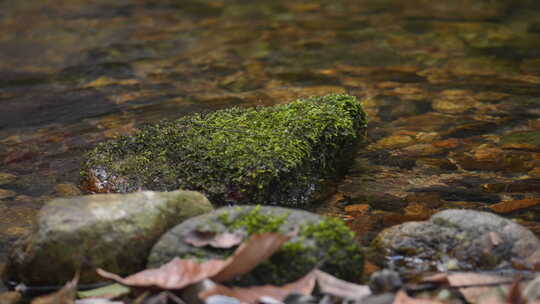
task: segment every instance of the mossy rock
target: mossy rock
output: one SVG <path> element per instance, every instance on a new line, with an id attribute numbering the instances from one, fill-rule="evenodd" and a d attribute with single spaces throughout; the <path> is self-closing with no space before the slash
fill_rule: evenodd
<path id="1" fill-rule="evenodd" d="M 342 94 L 334 94 L 321 97 L 313 97 L 271 107 L 233 108 L 183 117 L 174 121 L 164 121 L 156 125 L 147 127 L 132 136 L 125 136 L 99 145 L 88 154 L 81 171 L 85 188 L 95 192 L 130 192 L 139 189 L 146 189 L 159 191 L 179 189 L 202 191 L 214 204 L 268 204 L 298 206 L 319 199 L 326 189 L 326 185 L 342 173 L 351 154 L 355 151 L 365 132 L 366 116 L 356 97 Z"/>
<path id="2" fill-rule="evenodd" d="M 360 278 L 363 268 L 363 254 L 352 232 L 338 219 L 325 217 L 305 211 L 279 207 L 243 206 L 221 208 L 210 213 L 192 218 L 175 227 L 162 236 L 152 249 L 148 261 L 148 268 L 155 268 L 166 263 L 175 257 L 188 258 L 194 258 L 202 261 L 210 259 L 223 259 L 232 254 L 235 248 L 221 249 L 209 246 L 201 247 L 196 247 L 184 241 L 186 235 L 193 231 L 232 232 L 241 231 L 246 232 L 246 238 L 253 233 L 269 231 L 287 233 L 299 228 L 298 234 L 286 243 L 272 256 L 249 273 L 242 276 L 232 283 L 245 286 L 269 284 L 282 285 L 300 278 L 316 267 L 345 280 L 354 281 Z"/>
<path id="3" fill-rule="evenodd" d="M 49 202 L 39 211 L 32 232 L 15 243 L 9 255 L 7 264 L 2 274 L 2 280 L 11 286 L 22 283 L 28 286 L 61 286 L 73 278 L 77 271 L 80 275 L 80 283 L 89 284 L 104 281 L 96 272 L 96 268 L 102 268 L 121 275 L 128 275 L 144 269 L 150 249 L 164 233 L 187 218 L 202 214 L 214 209 L 208 200 L 201 193 L 190 191 L 157 192 L 146 191 L 128 194 L 104 194 L 55 199 Z"/>

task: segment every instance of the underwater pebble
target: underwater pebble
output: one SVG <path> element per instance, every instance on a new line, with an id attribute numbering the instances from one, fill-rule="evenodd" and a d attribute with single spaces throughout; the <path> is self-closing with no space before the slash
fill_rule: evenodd
<path id="1" fill-rule="evenodd" d="M 16 192 L 9 190 L 4 189 L 0 189 L 0 199 L 11 198 L 16 196 Z"/>
<path id="2" fill-rule="evenodd" d="M 378 147 L 388 149 L 405 147 L 413 143 L 416 140 L 412 137 L 407 135 L 392 135 L 394 136 L 390 136 L 380 139 L 375 145 Z"/>
<path id="3" fill-rule="evenodd" d="M 534 168 L 528 172 L 528 175 L 531 177 L 536 178 L 540 178 L 540 167 L 536 167 Z"/>
<path id="4" fill-rule="evenodd" d="M 13 182 L 17 177 L 16 175 L 11 174 L 3 172 L 0 172 L 0 185 L 8 184 Z"/>
<path id="5" fill-rule="evenodd" d="M 452 99 L 440 98 L 442 99 L 437 99 L 433 101 L 432 105 L 433 109 L 439 112 L 451 114 L 455 114 L 462 113 L 472 108 L 474 100 L 470 99 L 469 100 L 465 99 L 455 100 L 457 99 Z"/>
<path id="6" fill-rule="evenodd" d="M 55 190 L 58 195 L 62 197 L 77 196 L 82 194 L 81 190 L 74 184 L 70 183 L 60 183 L 62 184 L 58 184 L 55 186 Z"/>

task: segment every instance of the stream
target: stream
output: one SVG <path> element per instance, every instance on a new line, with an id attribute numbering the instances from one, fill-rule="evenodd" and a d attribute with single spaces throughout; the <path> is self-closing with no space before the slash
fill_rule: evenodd
<path id="1" fill-rule="evenodd" d="M 366 245 L 382 229 L 402 222 L 426 219 L 440 209 L 459 208 L 486 210 L 514 219 L 540 236 L 540 1 L 480 0 L 441 1 L 415 0 L 254 1 L 236 0 L 94 0 L 9 0 L 0 2 L 0 270 L 4 265 L 10 244 L 29 231 L 34 216 L 42 205 L 54 197 L 79 195 L 79 169 L 84 153 L 100 142 L 119 135 L 130 134 L 143 125 L 198 112 L 237 106 L 270 106 L 309 96 L 343 92 L 359 97 L 369 115 L 368 144 L 356 156 L 347 176 L 338 184 L 334 195 L 317 207 L 317 212 L 343 218 Z"/>

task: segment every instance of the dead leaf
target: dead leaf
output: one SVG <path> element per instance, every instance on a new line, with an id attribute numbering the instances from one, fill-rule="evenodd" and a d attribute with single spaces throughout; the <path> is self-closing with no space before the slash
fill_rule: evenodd
<path id="1" fill-rule="evenodd" d="M 199 294 L 199 297 L 204 300 L 213 295 L 222 295 L 232 297 L 238 299 L 243 303 L 256 304 L 260 298 L 264 296 L 271 297 L 277 300 L 281 301 L 288 295 L 292 293 L 299 293 L 305 295 L 310 295 L 314 289 L 317 276 L 315 272 L 311 272 L 295 282 L 281 286 L 276 286 L 268 285 L 244 288 L 232 287 L 228 287 L 218 284 L 208 290 L 204 291 Z"/>
<path id="2" fill-rule="evenodd" d="M 218 273 L 209 278 L 218 283 L 233 279 L 235 277 L 249 272 L 260 263 L 268 258 L 286 242 L 292 238 L 292 235 L 287 235 L 268 232 L 266 233 L 252 235 L 247 242 L 243 243 L 235 252 L 232 256 L 227 259 L 226 264 Z"/>
<path id="3" fill-rule="evenodd" d="M 430 299 L 416 298 L 411 297 L 402 289 L 397 292 L 397 293 L 392 304 L 444 304 L 444 302 L 439 301 Z"/>
<path id="4" fill-rule="evenodd" d="M 209 278 L 217 282 L 221 282 L 229 280 L 239 275 L 249 272 L 261 262 L 265 260 L 270 256 L 293 236 L 268 232 L 268 233 L 254 234 L 235 251 L 233 255 L 226 260 L 210 260 L 199 263 L 196 260 L 175 258 L 168 263 L 154 269 L 148 269 L 124 278 L 101 269 L 97 269 L 97 273 L 104 278 L 113 280 L 124 285 L 135 287 L 142 287 L 164 289 L 181 289 L 189 285 L 203 280 Z"/>
<path id="5" fill-rule="evenodd" d="M 217 232 L 193 230 L 188 232 L 184 236 L 184 241 L 196 247 L 202 247 L 210 245 L 211 247 L 218 248 L 230 248 L 239 244 L 242 242 L 246 235 L 246 233 L 242 231 L 218 233 Z"/>
<path id="6" fill-rule="evenodd" d="M 120 284 L 113 284 L 105 286 L 89 290 L 77 292 L 77 296 L 82 299 L 89 298 L 113 299 L 129 293 L 131 289 L 127 287 Z"/>
<path id="7" fill-rule="evenodd" d="M 165 289 L 179 289 L 212 276 L 219 272 L 225 265 L 227 261 L 219 260 L 210 260 L 200 263 L 195 260 L 187 259 L 181 259 L 177 257 L 158 268 L 145 270 L 129 276 L 125 278 L 119 276 L 101 269 L 97 269 L 97 273 L 104 278 L 113 280 L 124 285 L 135 287 L 147 287 Z"/>
<path id="8" fill-rule="evenodd" d="M 522 277 L 518 276 L 513 281 L 507 296 L 507 303 L 510 304 L 526 304 L 527 301 L 522 292 L 522 289 L 520 285 L 521 278 Z"/>
<path id="9" fill-rule="evenodd" d="M 505 285 L 509 285 L 511 282 L 507 279 L 503 277 L 492 275 L 481 274 L 470 272 L 458 273 L 449 274 L 447 277 L 450 286 L 459 287 L 460 292 L 462 293 L 466 300 L 472 303 L 477 303 L 485 295 Z M 464 287 L 466 286 L 472 286 L 470 287 Z M 485 285 L 487 286 L 480 286 Z"/>
<path id="10" fill-rule="evenodd" d="M 0 292 L 0 304 L 14 304 L 19 303 L 22 297 L 21 293 L 14 291 L 11 291 L 7 292 Z"/>
<path id="11" fill-rule="evenodd" d="M 75 304 L 76 293 L 77 291 L 77 286 L 79 278 L 79 274 L 77 273 L 72 281 L 67 282 L 63 288 L 58 291 L 54 293 L 42 296 L 35 298 L 31 301 L 31 304 Z"/>
<path id="12" fill-rule="evenodd" d="M 124 304 L 124 302 L 120 301 L 115 301 L 105 298 L 87 298 L 85 299 L 76 300 L 75 303 L 76 304 Z"/>
<path id="13" fill-rule="evenodd" d="M 318 285 L 322 293 L 328 294 L 340 297 L 349 300 L 359 300 L 371 294 L 370 288 L 366 285 L 360 285 L 344 281 L 333 276 L 329 274 L 319 270 L 314 270 L 317 280 Z"/>

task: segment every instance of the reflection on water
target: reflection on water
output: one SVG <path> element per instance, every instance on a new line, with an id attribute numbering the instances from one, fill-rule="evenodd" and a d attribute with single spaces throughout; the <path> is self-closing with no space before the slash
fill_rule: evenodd
<path id="1" fill-rule="evenodd" d="M 200 111 L 232 106 L 271 105 L 289 101 L 299 97 L 343 91 L 361 97 L 370 116 L 370 145 L 358 155 L 351 170 L 338 187 L 338 192 L 319 209 L 345 218 L 366 242 L 383 227 L 405 221 L 423 219 L 441 208 L 459 207 L 491 210 L 512 216 L 539 234 L 540 169 L 540 5 L 534 1 L 485 0 L 437 1 L 416 0 L 256 1 L 165 0 L 33 1 L 0 1 L 0 214 L 0 266 L 10 242 L 27 231 L 35 210 L 52 197 L 77 194 L 78 169 L 82 153 L 97 143 L 120 134 L 129 134 L 143 124 Z"/>

